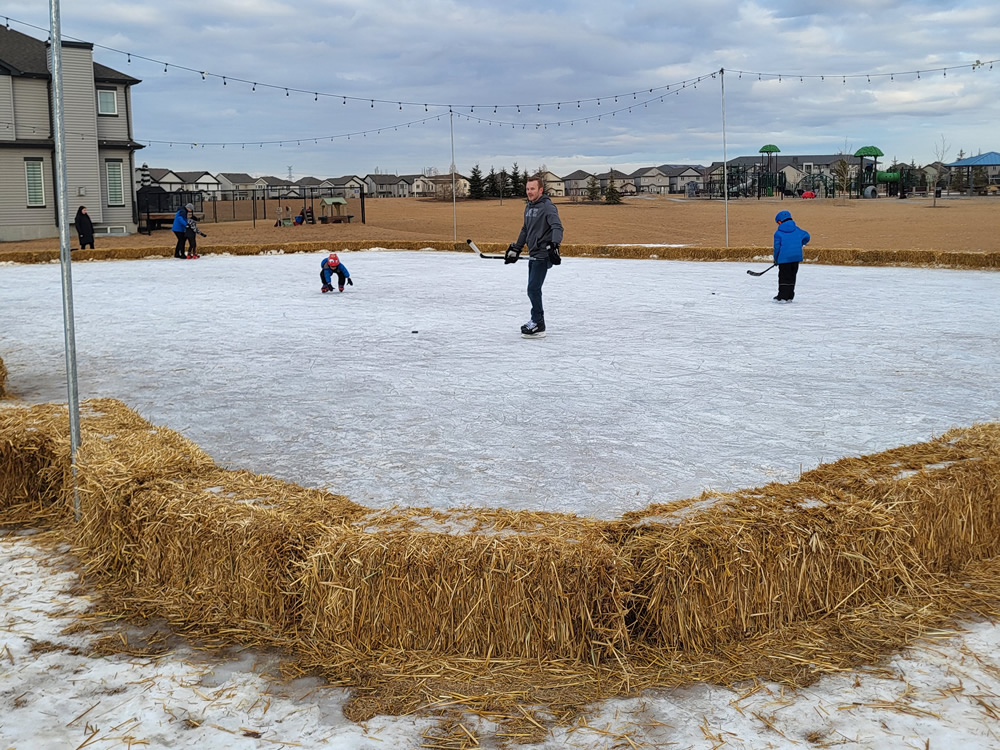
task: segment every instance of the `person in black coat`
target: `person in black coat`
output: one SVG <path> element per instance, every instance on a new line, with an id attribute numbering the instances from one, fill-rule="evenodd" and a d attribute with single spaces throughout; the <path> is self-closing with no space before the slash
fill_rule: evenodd
<path id="1" fill-rule="evenodd" d="M 88 214 L 85 206 L 80 206 L 76 214 L 74 222 L 79 239 L 80 245 L 80 250 L 84 249 L 89 245 L 91 249 L 94 249 L 94 229 L 92 221 Z"/>

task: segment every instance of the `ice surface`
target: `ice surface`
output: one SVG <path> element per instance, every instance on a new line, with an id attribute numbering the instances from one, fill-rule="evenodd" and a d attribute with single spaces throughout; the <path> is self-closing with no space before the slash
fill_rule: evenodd
<path id="1" fill-rule="evenodd" d="M 73 263 L 80 397 L 118 397 L 152 422 L 170 427 L 201 445 L 217 462 L 343 493 L 362 505 L 499 506 L 578 512 L 608 518 L 653 503 L 791 479 L 823 462 L 929 439 L 953 426 L 1000 420 L 1000 274 L 995 272 L 803 265 L 793 305 L 775 305 L 776 276 L 748 277 L 747 264 L 572 258 L 550 271 L 545 284 L 547 339 L 522 340 L 518 327 L 529 318 L 525 263 L 504 266 L 469 253 L 340 253 L 356 282 L 343 293 L 320 294 L 320 253 Z M 67 400 L 59 265 L 0 266 L 0 355 L 10 370 L 8 388 L 27 402 Z"/>

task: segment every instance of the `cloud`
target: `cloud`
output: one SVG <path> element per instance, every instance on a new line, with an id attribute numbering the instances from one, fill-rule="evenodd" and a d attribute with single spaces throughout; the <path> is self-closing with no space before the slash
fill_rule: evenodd
<path id="1" fill-rule="evenodd" d="M 166 0 L 156 5 L 109 2 L 63 7 L 63 34 L 170 63 L 167 68 L 96 47 L 95 59 L 143 80 L 132 92 L 136 139 L 237 144 L 222 148 L 187 149 L 153 144 L 142 154 L 147 161 L 174 168 L 285 174 L 292 153 L 298 174 L 370 173 L 377 165 L 412 173 L 432 164 L 445 169 L 452 158 L 448 106 L 453 108 L 457 165 L 464 171 L 502 155 L 520 154 L 519 161 L 577 168 L 572 160 L 580 155 L 591 165 L 623 161 L 653 164 L 721 160 L 722 77 L 668 92 L 657 89 L 725 68 L 728 154 L 733 157 L 780 139 L 783 153 L 836 151 L 846 137 L 910 153 L 920 162 L 934 158 L 926 123 L 953 139 L 955 148 L 1000 148 L 993 135 L 1000 110 L 1000 70 L 949 67 L 1000 57 L 1000 6 L 993 0 L 871 3 L 855 0 L 832 4 L 810 0 L 748 3 L 708 0 L 693 4 L 578 1 L 473 3 L 451 0 L 360 2 L 352 0 L 303 0 L 296 2 Z M 47 29 L 47 16 L 38 4 L 13 4 L 22 19 Z M 850 79 L 843 75 L 901 73 L 893 79 Z M 278 140 L 286 143 L 245 149 L 242 144 Z M 216 74 L 205 81 L 179 66 Z M 421 125 L 406 124 L 437 113 L 442 117 Z M 782 73 L 782 81 L 745 73 Z M 925 71 L 948 65 L 948 74 Z"/>

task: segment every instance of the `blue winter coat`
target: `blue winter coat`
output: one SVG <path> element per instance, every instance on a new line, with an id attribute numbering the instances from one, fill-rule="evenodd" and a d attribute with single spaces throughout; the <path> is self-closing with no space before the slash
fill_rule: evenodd
<path id="1" fill-rule="evenodd" d="M 332 275 L 337 275 L 337 268 L 344 274 L 345 278 L 350 278 L 350 273 L 342 261 L 335 267 L 329 264 L 329 258 L 327 257 L 322 259 L 321 264 L 321 271 L 325 274 L 329 271 L 329 275 L 325 276 L 328 283 Z"/>
<path id="2" fill-rule="evenodd" d="M 780 224 L 774 234 L 773 247 L 773 256 L 775 264 L 798 262 L 803 261 L 803 246 L 809 243 L 810 237 L 808 232 L 796 226 L 795 221 L 789 218 Z"/>
<path id="3" fill-rule="evenodd" d="M 181 207 L 177 212 L 172 226 L 172 231 L 179 232 L 184 232 L 188 225 L 188 212 L 185 207 Z"/>

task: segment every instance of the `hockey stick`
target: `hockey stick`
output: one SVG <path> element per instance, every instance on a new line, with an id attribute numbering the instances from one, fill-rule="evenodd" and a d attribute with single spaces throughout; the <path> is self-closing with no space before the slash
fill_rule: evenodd
<path id="1" fill-rule="evenodd" d="M 773 264 L 763 271 L 757 272 L 751 270 L 747 270 L 747 274 L 757 277 L 761 276 L 774 267 L 778 264 Z"/>
<path id="2" fill-rule="evenodd" d="M 481 258 L 492 259 L 497 259 L 504 260 L 506 256 L 502 255 L 492 255 L 483 253 L 478 247 L 472 239 L 467 239 L 467 244 L 473 251 L 478 253 Z"/>

